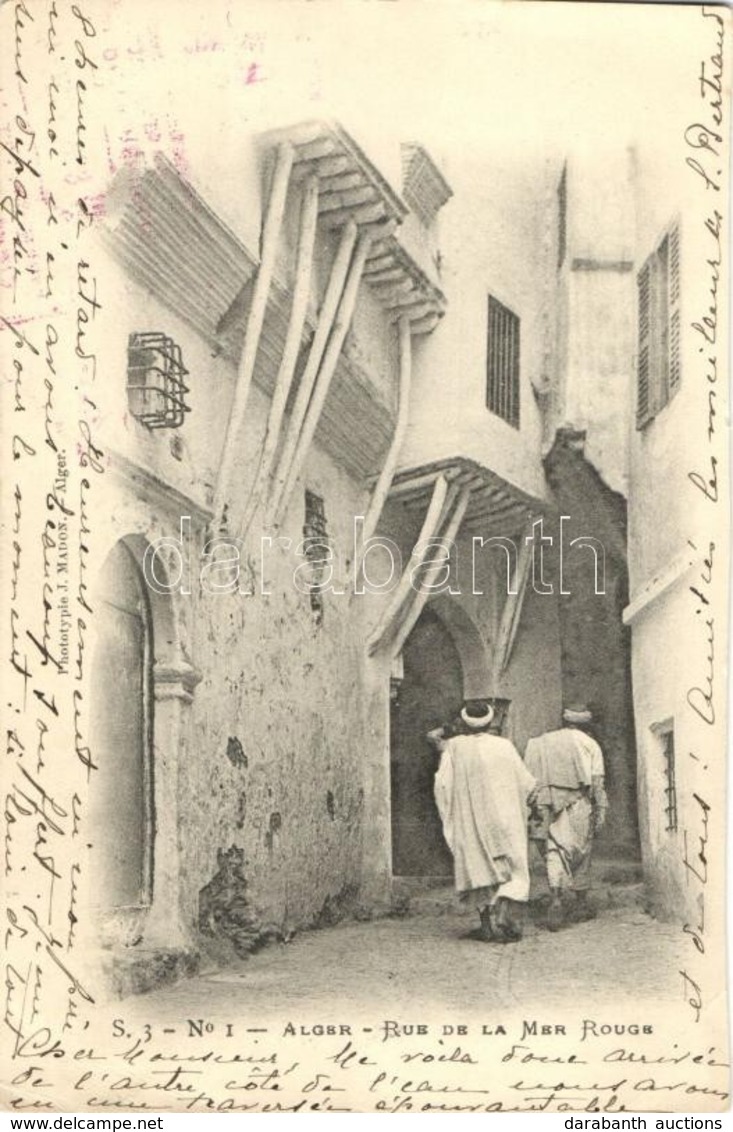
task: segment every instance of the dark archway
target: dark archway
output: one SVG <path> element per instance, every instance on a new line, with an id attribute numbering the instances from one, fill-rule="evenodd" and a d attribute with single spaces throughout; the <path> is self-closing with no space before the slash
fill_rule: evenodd
<path id="1" fill-rule="evenodd" d="M 439 759 L 426 739 L 426 731 L 450 720 L 460 707 L 463 696 L 463 668 L 455 641 L 443 621 L 428 605 L 423 611 L 403 649 L 404 677 L 392 702 L 391 727 L 392 871 L 397 876 L 448 877 L 452 875 L 452 858 L 443 838 L 440 819 L 434 802 L 433 783 Z"/>
<path id="2" fill-rule="evenodd" d="M 97 632 L 91 685 L 93 752 L 96 765 L 91 794 L 95 869 L 94 902 L 103 913 L 148 909 L 153 899 L 153 863 L 155 822 L 153 768 L 153 665 L 154 661 L 153 624 L 147 589 L 133 549 L 123 539 L 115 545 L 105 561 L 96 590 L 95 627 Z"/>
<path id="3" fill-rule="evenodd" d="M 196 894 L 186 884 L 181 861 L 182 768 L 191 749 L 190 709 L 200 676 L 188 657 L 186 615 L 173 582 L 179 564 L 161 529 L 143 530 L 146 515 L 126 517 L 134 528 L 108 542 L 108 553 L 94 583 L 92 602 L 94 610 L 89 704 L 93 759 L 99 768 L 93 772 L 89 791 L 90 905 L 99 942 L 124 960 L 112 970 L 116 994 L 148 988 L 161 980 L 161 956 L 166 955 L 166 978 L 193 964 Z"/>

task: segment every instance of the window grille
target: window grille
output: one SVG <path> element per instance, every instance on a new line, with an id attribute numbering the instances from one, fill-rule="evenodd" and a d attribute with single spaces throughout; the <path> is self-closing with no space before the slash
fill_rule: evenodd
<path id="1" fill-rule="evenodd" d="M 672 728 L 660 734 L 664 764 L 665 792 L 665 811 L 666 823 L 665 827 L 668 832 L 675 832 L 678 827 L 676 778 L 674 732 Z"/>
<path id="2" fill-rule="evenodd" d="M 323 622 L 324 609 L 323 582 L 330 553 L 330 542 L 328 536 L 324 499 L 313 492 L 305 490 L 305 520 L 303 530 L 305 555 L 310 567 L 309 591 L 310 603 L 316 622 L 319 626 Z"/>
<path id="3" fill-rule="evenodd" d="M 127 385 L 128 403 L 131 414 L 149 428 L 177 428 L 183 424 L 186 412 L 190 411 L 185 399 L 188 389 L 183 380 L 188 372 L 183 364 L 180 347 L 164 334 L 157 332 L 131 333 L 128 344 Z"/>
<path id="4" fill-rule="evenodd" d="M 519 429 L 520 419 L 520 339 L 519 332 L 520 322 L 519 317 L 493 297 L 489 295 L 488 306 L 487 381 L 487 407 L 513 427 Z"/>

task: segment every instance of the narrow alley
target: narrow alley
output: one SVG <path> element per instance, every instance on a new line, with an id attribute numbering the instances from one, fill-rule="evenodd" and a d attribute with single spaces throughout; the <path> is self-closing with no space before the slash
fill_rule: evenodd
<path id="1" fill-rule="evenodd" d="M 243 1014 L 259 1021 L 270 1017 L 312 1023 L 339 1022 L 339 1010 L 345 1020 L 366 1012 L 375 1018 L 419 1019 L 421 1011 L 447 1018 L 481 1014 L 487 1023 L 502 1021 L 500 1012 L 532 1012 L 538 1017 L 581 1002 L 592 1015 L 592 1007 L 613 1006 L 615 1016 L 637 1017 L 645 1002 L 668 1006 L 682 1001 L 677 959 L 684 943 L 680 927 L 656 921 L 644 911 L 641 884 L 603 885 L 597 889 L 598 919 L 552 934 L 530 919 L 522 942 L 506 946 L 482 943 L 477 937 L 478 917 L 458 904 L 450 888 L 440 888 L 415 896 L 399 914 L 366 922 L 344 922 L 329 928 L 298 933 L 289 943 L 275 943 L 234 967 L 205 969 L 196 977 L 139 998 L 134 1005 L 142 1014 L 163 1020 L 204 1015 L 211 1019 Z"/>

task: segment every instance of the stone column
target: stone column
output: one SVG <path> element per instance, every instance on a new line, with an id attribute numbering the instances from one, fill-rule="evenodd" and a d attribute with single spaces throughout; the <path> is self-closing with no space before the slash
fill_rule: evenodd
<path id="1" fill-rule="evenodd" d="M 191 756 L 189 737 L 191 721 L 190 712 L 194 689 L 201 679 L 201 675 L 183 656 L 158 660 L 153 668 L 154 703 L 153 759 L 154 797 L 153 899 L 144 927 L 143 948 L 190 949 L 194 947 L 193 911 L 186 906 L 181 868 L 180 840 L 181 804 L 179 785 L 179 763 L 182 758 Z"/>

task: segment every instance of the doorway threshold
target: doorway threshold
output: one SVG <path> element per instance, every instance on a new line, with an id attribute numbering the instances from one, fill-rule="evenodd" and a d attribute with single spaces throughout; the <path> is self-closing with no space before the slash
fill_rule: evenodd
<path id="1" fill-rule="evenodd" d="M 459 907 L 452 876 L 406 876 L 392 875 L 392 896 L 394 905 L 403 905 L 410 914 L 430 913 L 454 911 Z"/>

